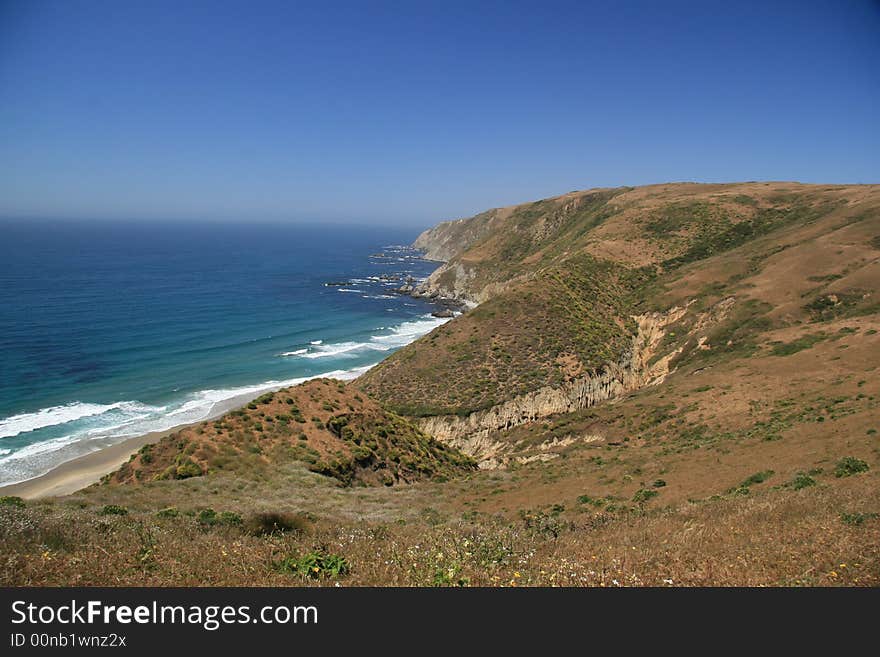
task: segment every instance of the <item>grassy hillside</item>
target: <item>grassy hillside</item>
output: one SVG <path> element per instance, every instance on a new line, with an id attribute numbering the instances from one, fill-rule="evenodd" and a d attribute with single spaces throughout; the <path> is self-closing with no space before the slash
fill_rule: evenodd
<path id="1" fill-rule="evenodd" d="M 253 402 L 214 421 L 191 426 L 162 439 L 159 443 L 145 446 L 125 466 L 105 479 L 110 484 L 130 484 L 208 476 L 219 471 L 230 471 L 240 476 L 249 476 L 291 461 L 303 462 L 310 471 L 334 478 L 344 485 L 390 485 L 415 481 L 424 477 L 447 477 L 466 472 L 474 467 L 470 459 L 423 434 L 409 422 L 380 408 L 377 404 L 348 389 L 341 381 L 322 379 L 261 396 Z"/>
<path id="2" fill-rule="evenodd" d="M 207 476 L 134 485 L 95 486 L 65 499 L 0 504 L 0 583 L 24 585 L 68 584 L 93 585 L 323 585 L 518 586 L 525 585 L 668 586 L 697 585 L 880 585 L 880 443 L 877 405 L 880 393 L 871 359 L 879 346 L 874 320 L 847 324 L 857 330 L 786 356 L 768 353 L 746 365 L 714 367 L 643 390 L 619 402 L 514 428 L 491 438 L 507 446 L 504 468 L 471 472 L 444 482 L 425 479 L 406 486 L 344 487 L 295 460 L 252 472 L 218 470 Z"/>
<path id="3" fill-rule="evenodd" d="M 625 356 L 635 329 L 631 316 L 648 310 L 665 311 L 677 304 L 693 303 L 682 325 L 693 324 L 704 310 L 728 295 L 736 298 L 730 320 L 708 335 L 712 356 L 768 330 L 840 315 L 869 314 L 877 312 L 876 234 L 880 233 L 880 190 L 867 186 L 829 187 L 764 183 L 731 185 L 673 185 L 570 194 L 497 212 L 494 227 L 477 243 L 469 243 L 429 280 L 428 288 L 484 301 L 476 310 L 435 330 L 430 336 L 398 352 L 362 377 L 359 384 L 371 395 L 405 414 L 466 414 L 583 373 L 595 372 Z M 769 266 L 786 272 L 776 283 L 786 291 L 785 311 L 768 312 L 782 301 L 778 292 L 755 284 Z M 702 335 L 694 336 L 685 349 L 687 358 Z M 731 329 L 737 339 L 716 344 Z M 791 304 L 790 294 L 805 295 Z M 669 350 L 681 345 L 670 339 Z"/>

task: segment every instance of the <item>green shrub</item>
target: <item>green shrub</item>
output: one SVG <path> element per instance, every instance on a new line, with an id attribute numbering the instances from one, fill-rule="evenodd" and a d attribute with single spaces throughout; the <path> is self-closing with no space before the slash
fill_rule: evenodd
<path id="1" fill-rule="evenodd" d="M 633 496 L 633 501 L 639 503 L 643 503 L 658 495 L 658 491 L 649 489 L 639 489 Z"/>
<path id="2" fill-rule="evenodd" d="M 841 519 L 844 524 L 855 526 L 860 526 L 867 520 L 871 520 L 880 517 L 880 514 L 874 513 L 865 513 L 858 512 L 854 513 L 841 513 Z"/>
<path id="3" fill-rule="evenodd" d="M 855 457 L 847 456 L 837 462 L 834 475 L 839 478 L 849 476 L 867 471 L 869 469 L 869 465 L 864 461 Z"/>
<path id="4" fill-rule="evenodd" d="M 781 342 L 773 346 L 772 351 L 772 355 L 777 356 L 788 356 L 810 348 L 823 340 L 827 337 L 822 333 L 802 336 L 788 343 Z"/>
<path id="5" fill-rule="evenodd" d="M 774 474 L 774 470 L 767 470 L 752 474 L 741 483 L 739 487 L 749 487 L 749 486 L 762 483 L 768 479 Z"/>
<path id="6" fill-rule="evenodd" d="M 119 515 L 121 516 L 129 514 L 127 508 L 123 506 L 111 504 L 108 504 L 98 511 L 98 515 Z"/>
<path id="7" fill-rule="evenodd" d="M 148 464 L 152 463 L 154 459 L 152 454 L 153 444 L 148 444 L 143 446 L 140 450 L 140 459 L 142 464 Z"/>
<path id="8" fill-rule="evenodd" d="M 790 486 L 795 490 L 799 490 L 816 485 L 817 482 L 812 477 L 805 473 L 798 473 L 792 481 Z"/>
<path id="9" fill-rule="evenodd" d="M 16 496 L 2 496 L 0 499 L 0 506 L 7 506 L 24 507 L 26 504 L 24 500 L 20 497 Z"/>
<path id="10" fill-rule="evenodd" d="M 178 479 L 183 479 L 201 476 L 203 472 L 202 468 L 196 463 L 187 457 L 175 468 L 175 477 Z"/>
<path id="11" fill-rule="evenodd" d="M 346 575 L 351 570 L 345 558 L 335 554 L 330 554 L 320 551 L 312 551 L 300 557 L 289 556 L 276 564 L 277 569 L 282 572 L 307 576 L 314 579 L 325 578 L 334 578 Z"/>
<path id="12" fill-rule="evenodd" d="M 210 508 L 207 508 L 200 510 L 197 516 L 197 519 L 200 524 L 211 526 L 215 525 L 218 521 L 216 511 Z"/>
<path id="13" fill-rule="evenodd" d="M 217 515 L 217 521 L 219 524 L 232 525 L 238 525 L 242 524 L 242 519 L 240 515 L 236 513 L 228 511 L 224 511 Z"/>
<path id="14" fill-rule="evenodd" d="M 661 488 L 666 486 L 667 485 L 666 481 L 661 479 L 658 479 L 653 482 L 652 486 L 655 488 Z"/>
<path id="15" fill-rule="evenodd" d="M 572 527 L 571 523 L 563 521 L 558 514 L 547 513 L 543 511 L 530 511 L 520 510 L 520 516 L 523 520 L 527 529 L 536 534 L 548 538 L 557 539 L 562 532 Z"/>
<path id="16" fill-rule="evenodd" d="M 158 511 L 156 514 L 157 517 L 162 518 L 174 518 L 179 516 L 179 510 L 175 507 L 168 507 Z"/>
<path id="17" fill-rule="evenodd" d="M 226 525 L 234 526 L 242 524 L 242 519 L 240 515 L 236 513 L 228 511 L 218 512 L 210 508 L 206 508 L 199 511 L 197 515 L 197 519 L 199 523 L 205 526 Z"/>

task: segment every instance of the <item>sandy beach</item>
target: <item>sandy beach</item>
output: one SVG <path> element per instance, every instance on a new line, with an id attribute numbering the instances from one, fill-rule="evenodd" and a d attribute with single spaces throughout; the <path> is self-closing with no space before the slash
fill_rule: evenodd
<path id="1" fill-rule="evenodd" d="M 115 470 L 124 463 L 145 444 L 154 443 L 186 425 L 182 425 L 165 431 L 151 433 L 127 439 L 117 444 L 81 456 L 61 464 L 43 475 L 18 483 L 0 487 L 0 496 L 13 495 L 28 499 L 67 495 L 99 481 L 101 477 Z"/>

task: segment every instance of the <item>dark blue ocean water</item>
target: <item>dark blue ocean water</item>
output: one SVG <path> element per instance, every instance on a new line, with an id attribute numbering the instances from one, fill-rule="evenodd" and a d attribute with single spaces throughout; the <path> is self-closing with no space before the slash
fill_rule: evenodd
<path id="1" fill-rule="evenodd" d="M 0 222 L 0 485 L 36 476 L 61 462 L 131 436 L 203 419 L 245 396 L 317 375 L 353 376 L 442 322 L 430 316 L 431 304 L 391 293 L 394 282 L 379 280 L 383 274 L 424 278 L 437 266 L 401 245 L 411 243 L 417 231 L 389 228 L 304 225 L 236 225 L 114 222 L 40 222 Z"/>

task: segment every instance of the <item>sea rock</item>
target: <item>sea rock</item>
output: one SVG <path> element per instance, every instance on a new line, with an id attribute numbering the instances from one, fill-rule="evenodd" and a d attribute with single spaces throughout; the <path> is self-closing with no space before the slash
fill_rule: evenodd
<path id="1" fill-rule="evenodd" d="M 432 316 L 438 318 L 451 318 L 455 316 L 452 310 L 446 309 L 435 311 L 431 313 Z"/>

